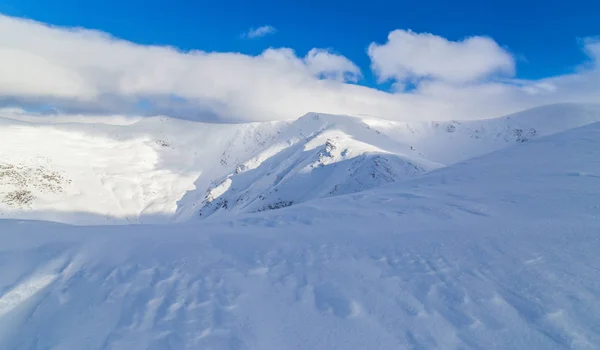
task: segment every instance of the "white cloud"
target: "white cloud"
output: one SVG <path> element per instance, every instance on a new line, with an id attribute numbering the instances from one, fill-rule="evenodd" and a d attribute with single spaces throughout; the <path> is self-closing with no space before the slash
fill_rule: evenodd
<path id="1" fill-rule="evenodd" d="M 310 71 L 317 76 L 321 76 L 327 78 L 342 81 L 348 81 L 355 82 L 359 80 L 361 76 L 360 68 L 350 60 L 343 56 L 335 54 L 323 49 L 318 49 L 312 48 L 308 53 L 304 59 Z"/>
<path id="2" fill-rule="evenodd" d="M 20 95 L 25 94 L 42 95 L 50 92 L 53 96 L 64 97 L 79 97 L 88 96 L 93 93 L 85 84 L 79 76 L 70 70 L 60 66 L 38 55 L 8 47 L 0 47 L 0 57 L 2 57 L 2 63 L 0 63 L 0 95 L 9 95 L 13 94 Z"/>
<path id="3" fill-rule="evenodd" d="M 269 25 L 265 25 L 257 28 L 252 28 L 246 33 L 244 33 L 243 37 L 250 38 L 250 39 L 262 37 L 267 35 L 276 33 L 276 28 L 273 28 L 275 27 Z"/>
<path id="4" fill-rule="evenodd" d="M 600 63 L 600 37 L 596 37 L 590 38 L 592 37 L 588 38 L 584 38 L 583 41 L 583 48 L 586 53 L 593 61 L 596 64 Z"/>
<path id="5" fill-rule="evenodd" d="M 368 53 L 372 61 L 372 67 L 381 81 L 392 79 L 399 82 L 410 81 L 417 81 L 424 78 L 457 83 L 469 82 L 488 77 L 494 74 L 500 74 L 506 76 L 513 76 L 515 69 L 514 60 L 510 53 L 503 49 L 492 39 L 485 37 L 472 37 L 459 41 L 450 41 L 442 37 L 426 33 L 415 33 L 411 31 L 395 30 L 389 34 L 387 43 L 380 45 L 373 43 L 368 47 Z"/>
<path id="6" fill-rule="evenodd" d="M 240 54 L 196 51 L 182 52 L 170 47 L 140 45 L 118 39 L 97 31 L 53 27 L 32 21 L 0 15 L 0 105 L 50 105 L 73 113 L 160 113 L 189 118 L 256 121 L 294 118 L 311 111 L 342 114 L 365 114 L 400 120 L 435 119 L 467 119 L 493 117 L 542 104 L 560 102 L 600 102 L 600 73 L 597 65 L 588 65 L 573 74 L 532 81 L 510 79 L 514 69 L 512 58 L 489 39 L 483 44 L 450 43 L 451 49 L 444 49 L 445 61 L 477 60 L 472 57 L 488 57 L 490 52 L 500 50 L 497 58 L 454 71 L 451 64 L 438 69 L 424 53 L 418 55 L 425 65 L 408 65 L 409 59 L 395 55 L 396 59 L 420 76 L 430 76 L 408 93 L 392 93 L 354 84 L 361 76 L 359 68 L 345 57 L 322 49 L 313 49 L 305 57 L 299 57 L 293 50 L 285 48 L 269 49 L 256 56 Z M 394 79 L 406 79 L 406 75 L 386 65 L 384 76 Z M 584 44 L 589 56 L 597 60 L 596 42 L 591 39 Z M 485 80 L 490 74 L 505 73 L 504 80 Z M 483 53 L 473 53 L 478 47 Z M 431 54 L 438 55 L 440 51 L 436 49 Z M 373 44 L 370 48 L 383 46 Z M 152 102 L 142 108 L 146 101 Z"/>

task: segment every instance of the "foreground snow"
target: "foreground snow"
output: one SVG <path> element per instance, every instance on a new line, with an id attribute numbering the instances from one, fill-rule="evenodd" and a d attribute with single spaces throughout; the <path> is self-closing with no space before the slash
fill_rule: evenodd
<path id="1" fill-rule="evenodd" d="M 172 225 L 155 225 L 76 227 L 52 223 L 0 220 L 0 266 L 11 266 L 0 270 L 0 348 L 5 349 L 505 349 L 594 349 L 600 347 L 600 239 L 600 124 L 596 124 L 530 142 L 432 172 L 409 181 L 359 193 L 317 200 L 283 209 L 227 219 Z"/>

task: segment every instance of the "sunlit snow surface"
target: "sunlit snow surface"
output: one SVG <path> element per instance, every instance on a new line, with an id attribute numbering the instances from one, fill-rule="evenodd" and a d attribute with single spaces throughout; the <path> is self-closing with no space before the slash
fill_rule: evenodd
<path id="1" fill-rule="evenodd" d="M 43 222 L 0 220 L 0 349 L 597 349 L 600 345 L 600 131 L 600 124 L 592 124 L 547 137 L 542 137 L 402 181 L 359 192 L 307 201 L 282 209 L 225 216 L 170 225 L 74 226 Z"/>

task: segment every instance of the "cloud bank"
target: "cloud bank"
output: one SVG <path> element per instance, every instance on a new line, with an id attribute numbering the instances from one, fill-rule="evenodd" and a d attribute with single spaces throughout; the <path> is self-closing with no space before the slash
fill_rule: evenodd
<path id="1" fill-rule="evenodd" d="M 581 40 L 582 50 L 588 54 L 589 61 L 572 74 L 531 81 L 515 80 L 514 57 L 491 38 L 473 37 L 454 42 L 432 34 L 398 30 L 391 33 L 384 44 L 371 43 L 368 50 L 374 72 L 380 81 L 391 81 L 397 88 L 393 93 L 356 84 L 363 75 L 358 66 L 345 57 L 329 50 L 314 48 L 302 57 L 289 48 L 270 48 L 256 56 L 227 52 L 181 51 L 171 47 L 138 45 L 100 32 L 78 28 L 55 27 L 34 21 L 0 15 L 0 103 L 5 106 L 33 106 L 46 105 L 75 113 L 161 114 L 194 119 L 228 121 L 257 121 L 291 119 L 312 111 L 341 114 L 363 114 L 398 120 L 471 119 L 494 117 L 537 105 L 560 102 L 600 102 L 599 40 L 589 38 Z"/>

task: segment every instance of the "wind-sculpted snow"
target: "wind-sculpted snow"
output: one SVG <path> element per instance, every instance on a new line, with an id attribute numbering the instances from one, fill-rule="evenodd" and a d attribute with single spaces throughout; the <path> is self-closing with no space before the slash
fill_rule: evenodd
<path id="1" fill-rule="evenodd" d="M 0 220 L 0 349 L 488 349 L 596 349 L 600 344 L 600 239 L 600 123 L 526 143 L 422 175 L 414 179 L 356 193 L 309 201 L 277 210 L 168 225 L 104 226 L 91 227 L 10 220 Z"/>

